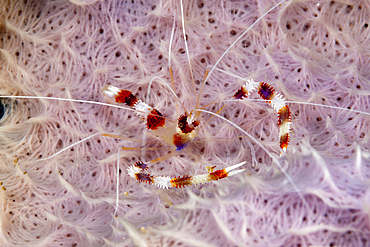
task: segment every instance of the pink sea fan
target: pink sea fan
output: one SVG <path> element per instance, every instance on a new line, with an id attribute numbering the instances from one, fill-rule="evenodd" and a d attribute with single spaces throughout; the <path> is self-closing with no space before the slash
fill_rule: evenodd
<path id="1" fill-rule="evenodd" d="M 0 20 L 0 89 L 5 112 L 0 121 L 0 181 L 4 187 L 1 191 L 1 246 L 312 246 L 366 246 L 370 244 L 369 199 L 370 157 L 369 150 L 370 32 L 369 23 L 370 7 L 367 1 L 351 1 L 347 4 L 334 1 L 286 1 L 269 13 L 238 41 L 222 59 L 207 80 L 203 93 L 198 97 L 206 69 L 211 69 L 227 48 L 263 14 L 279 2 L 275 0 L 249 1 L 184 1 L 184 25 L 179 1 L 22 1 L 2 1 Z M 184 113 L 180 101 L 188 111 L 199 106 L 225 117 L 252 135 L 266 150 L 222 119 L 201 113 L 198 137 L 179 154 L 148 167 L 148 172 L 157 175 L 179 176 L 205 173 L 207 166 L 219 169 L 244 161 L 246 171 L 238 176 L 184 189 L 161 190 L 128 177 L 126 169 L 138 161 L 149 161 L 167 154 L 172 149 L 148 130 L 134 111 L 83 102 L 73 102 L 54 99 L 12 98 L 8 96 L 32 96 L 107 102 L 100 90 L 108 84 L 129 90 L 137 97 L 159 110 L 171 122 Z M 292 115 L 292 134 L 287 153 L 280 155 L 276 112 L 255 94 L 240 102 L 227 102 L 246 80 L 251 78 L 269 83 L 288 100 Z M 174 86 L 179 102 L 165 83 L 172 85 L 168 68 L 169 61 L 174 74 Z M 119 200 L 116 214 L 116 168 L 119 154 Z M 101 136 L 102 132 L 125 137 L 120 139 Z M 271 156 L 281 165 L 283 171 L 273 162 Z M 183 35 L 183 27 L 186 32 L 187 50 Z M 69 146 L 89 137 L 76 145 Z"/>

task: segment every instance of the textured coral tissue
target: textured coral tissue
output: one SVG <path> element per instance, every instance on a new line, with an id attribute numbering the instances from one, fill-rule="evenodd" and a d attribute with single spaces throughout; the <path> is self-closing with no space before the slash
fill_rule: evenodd
<path id="1" fill-rule="evenodd" d="M 368 0 L 329 1 L 320 0 L 267 0 L 188 0 L 68 0 L 55 1 L 33 0 L 2 0 L 0 4 L 0 188 L 0 246 L 281 246 L 370 246 L 370 101 L 370 29 L 369 25 L 370 7 Z M 133 92 L 136 97 L 159 111 L 166 118 L 166 126 L 173 125 L 184 112 L 198 109 L 216 113 L 194 112 L 200 124 L 195 129 L 197 137 L 180 151 L 154 131 L 148 130 L 138 112 L 123 104 L 121 108 L 100 91 L 108 84 Z M 192 176 L 227 167 L 245 161 L 242 173 L 212 182 L 179 188 L 162 189 L 128 176 L 127 168 L 139 161 L 148 162 L 168 154 L 172 153 L 149 165 L 145 172 L 154 176 Z M 267 83 L 284 97 L 291 111 L 290 143 L 285 153 L 279 149 L 279 129 L 276 111 L 254 91 L 242 100 L 232 100 L 233 96 L 248 79 Z M 211 72 L 203 84 L 207 69 Z M 173 83 L 168 69 L 173 70 Z"/>

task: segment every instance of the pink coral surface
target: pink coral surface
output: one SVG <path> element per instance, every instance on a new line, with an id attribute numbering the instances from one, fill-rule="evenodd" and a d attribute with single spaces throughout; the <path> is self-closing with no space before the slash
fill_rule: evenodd
<path id="1" fill-rule="evenodd" d="M 286 1 L 269 13 L 238 41 L 222 59 L 207 80 L 204 91 L 200 93 L 205 70 L 212 68 L 228 47 L 262 15 L 279 2 L 274 0 L 228 1 L 184 1 L 182 15 L 180 1 L 116 1 L 78 0 L 62 1 L 2 0 L 0 8 L 0 94 L 7 111 L 0 121 L 0 178 L 3 188 L 0 192 L 1 207 L 0 246 L 333 246 L 370 246 L 370 240 L 370 134 L 370 101 L 370 29 L 369 25 L 370 9 L 368 1 L 330 1 L 294 0 Z M 128 177 L 126 168 L 138 161 L 149 161 L 167 154 L 172 148 L 146 128 L 141 119 L 132 110 L 81 102 L 73 102 L 50 99 L 9 98 L 4 96 L 36 96 L 107 102 L 100 90 L 108 84 L 132 91 L 135 95 L 160 111 L 168 121 L 175 121 L 184 111 L 180 103 L 189 111 L 198 107 L 220 114 L 252 135 L 266 150 L 229 123 L 201 112 L 197 138 L 181 152 L 150 167 L 151 174 L 175 176 L 205 173 L 207 166 L 215 166 L 219 169 L 247 160 L 243 174 L 202 185 L 178 189 L 162 190 Z M 292 113 L 291 143 L 286 154 L 279 156 L 276 112 L 253 93 L 248 101 L 227 102 L 248 78 L 269 83 L 288 100 Z M 174 86 L 179 102 L 166 85 L 170 85 L 169 62 L 174 74 Z M 117 164 L 119 154 L 119 198 L 116 218 Z M 104 132 L 124 137 L 120 139 L 101 136 Z M 272 160 L 271 156 L 277 159 L 283 171 Z M 74 146 L 69 146 L 88 137 L 92 137 Z M 183 36 L 185 27 L 187 48 Z"/>

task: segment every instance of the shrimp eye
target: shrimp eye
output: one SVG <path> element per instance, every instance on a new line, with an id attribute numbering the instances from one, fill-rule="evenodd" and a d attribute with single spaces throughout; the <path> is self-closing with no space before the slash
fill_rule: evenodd
<path id="1" fill-rule="evenodd" d="M 192 121 L 192 126 L 193 124 L 194 128 L 198 126 L 199 126 L 200 122 L 198 121 L 194 121 L 193 123 Z"/>
<path id="2" fill-rule="evenodd" d="M 194 127 L 189 124 L 188 125 L 187 118 L 188 118 L 186 114 L 184 114 L 180 116 L 178 120 L 178 127 L 181 129 L 182 133 L 186 134 L 192 132 L 194 129 Z"/>

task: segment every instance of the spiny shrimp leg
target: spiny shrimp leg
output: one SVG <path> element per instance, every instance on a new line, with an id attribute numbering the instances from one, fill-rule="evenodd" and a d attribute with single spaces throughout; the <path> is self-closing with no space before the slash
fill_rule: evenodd
<path id="1" fill-rule="evenodd" d="M 137 114 L 141 117 L 147 121 L 146 124 L 148 129 L 155 130 L 165 125 L 165 119 L 161 113 L 157 110 L 151 107 L 134 96 L 131 91 L 120 89 L 114 86 L 106 85 L 101 91 L 109 97 L 114 99 L 118 103 L 124 103 L 126 104 L 135 110 L 137 110 Z"/>
<path id="2" fill-rule="evenodd" d="M 163 189 L 167 189 L 171 187 L 182 188 L 186 186 L 206 183 L 215 180 L 217 180 L 235 175 L 245 170 L 246 169 L 233 170 L 240 167 L 247 162 L 243 162 L 220 170 L 212 171 L 212 170 L 208 173 L 197 175 L 192 176 L 188 175 L 176 177 L 172 178 L 168 176 L 156 176 L 143 172 L 147 169 L 147 165 L 141 162 L 137 162 L 136 164 L 131 166 L 127 169 L 128 171 L 128 175 L 136 179 L 141 182 L 145 182 L 156 186 Z"/>
<path id="3" fill-rule="evenodd" d="M 286 104 L 284 97 L 278 92 L 276 92 L 274 88 L 268 84 L 264 82 L 256 82 L 252 79 L 249 79 L 235 94 L 233 97 L 240 100 L 246 97 L 250 93 L 256 90 L 261 98 L 265 100 L 271 107 L 275 109 L 278 114 L 278 125 L 280 129 L 279 137 L 280 141 L 280 147 L 285 153 L 289 143 L 289 136 L 291 121 L 291 113 L 289 108 Z"/>

